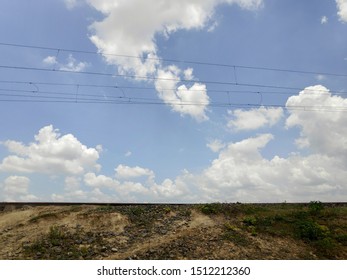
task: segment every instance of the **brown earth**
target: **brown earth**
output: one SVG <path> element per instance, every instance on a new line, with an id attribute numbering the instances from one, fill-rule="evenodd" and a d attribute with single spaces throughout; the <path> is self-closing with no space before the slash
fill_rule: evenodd
<path id="1" fill-rule="evenodd" d="M 170 205 L 147 206 L 88 206 L 40 206 L 0 211 L 0 259 L 174 259 L 321 259 L 309 242 L 286 235 L 270 234 L 255 231 L 254 227 L 245 225 L 244 213 L 235 213 L 235 215 L 211 214 L 204 214 L 199 207 L 191 205 L 174 206 Z M 340 246 L 338 252 L 328 256 L 334 259 L 347 259 L 346 247 Z"/>

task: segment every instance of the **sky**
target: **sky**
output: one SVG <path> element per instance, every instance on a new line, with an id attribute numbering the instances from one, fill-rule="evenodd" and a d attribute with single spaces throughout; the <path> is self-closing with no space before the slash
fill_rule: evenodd
<path id="1" fill-rule="evenodd" d="M 286 0 L 37 0 L 30 1 L 2 0 L 0 12 L 0 201 L 119 202 L 197 203 L 202 202 L 306 202 L 313 201 L 336 202 L 347 200 L 347 72 L 347 0 L 306 1 Z"/>

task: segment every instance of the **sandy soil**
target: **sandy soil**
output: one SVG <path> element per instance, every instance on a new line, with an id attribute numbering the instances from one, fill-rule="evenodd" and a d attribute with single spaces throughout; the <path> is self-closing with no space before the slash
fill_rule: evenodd
<path id="1" fill-rule="evenodd" d="M 144 259 L 313 259 L 317 258 L 304 243 L 297 240 L 259 235 L 254 235 L 237 227 L 237 219 L 226 221 L 223 216 L 213 216 L 205 215 L 195 209 L 152 209 L 151 212 L 137 213 L 129 208 L 122 209 L 118 211 L 106 209 L 95 206 L 38 206 L 0 212 L 0 259 Z M 229 240 L 223 236 L 226 222 L 233 224 L 235 236 L 240 238 Z M 59 229 L 64 239 L 55 244 L 48 238 L 52 238 L 52 228 Z M 36 252 L 32 250 L 34 244 L 40 243 L 41 248 Z M 59 242 L 66 242 L 66 245 Z"/>

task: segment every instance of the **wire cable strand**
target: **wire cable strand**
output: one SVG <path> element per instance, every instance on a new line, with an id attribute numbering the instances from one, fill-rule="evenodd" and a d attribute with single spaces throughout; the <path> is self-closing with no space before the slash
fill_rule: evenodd
<path id="1" fill-rule="evenodd" d="M 148 57 L 145 59 L 150 60 L 187 64 L 191 64 L 209 66 L 221 67 L 246 69 L 267 71 L 284 72 L 301 74 L 318 75 L 332 76 L 339 77 L 347 77 L 347 74 L 339 73 L 322 72 L 318 71 L 313 71 L 293 69 L 287 69 L 266 67 L 250 66 L 245 65 L 227 64 L 211 62 L 199 61 L 185 60 L 169 59 Z M 0 42 L 0 46 L 5 46 L 23 48 L 27 48 L 44 50 L 48 50 L 58 52 L 64 52 L 77 53 L 97 55 L 110 56 L 137 59 L 143 60 L 143 57 L 131 55 L 119 54 L 106 53 L 95 51 L 91 51 L 62 48 L 53 47 L 49 47 L 34 45 L 19 44 L 11 43 Z"/>
<path id="2" fill-rule="evenodd" d="M 56 69 L 58 70 L 52 69 L 42 68 L 36 67 L 16 66 L 4 65 L 0 65 L 0 68 L 7 69 L 19 70 L 28 71 L 34 71 L 55 72 L 73 74 L 77 74 L 92 75 L 113 77 L 132 78 L 142 80 L 153 80 L 170 81 L 191 83 L 192 82 L 205 84 L 224 85 L 234 86 L 253 87 L 261 88 L 282 89 L 300 91 L 302 90 L 302 88 L 296 87 L 292 87 L 273 85 L 260 84 L 248 83 L 239 83 L 227 81 L 198 80 L 191 80 L 176 78 L 172 78 L 148 77 L 136 75 L 122 74 L 118 74 L 103 72 L 78 71 L 70 70 Z M 318 89 L 314 91 L 319 91 Z M 334 92 L 339 92 L 334 90 Z M 346 93 L 345 91 L 341 93 Z M 326 90 L 322 90 L 323 92 Z"/>

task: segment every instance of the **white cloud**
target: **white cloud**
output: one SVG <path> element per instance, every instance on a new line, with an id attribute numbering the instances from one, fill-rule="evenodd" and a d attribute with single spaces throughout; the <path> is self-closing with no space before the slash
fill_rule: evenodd
<path id="1" fill-rule="evenodd" d="M 47 56 L 47 57 L 43 59 L 43 63 L 50 66 L 57 66 L 57 69 L 66 71 L 70 71 L 77 72 L 84 71 L 89 65 L 89 63 L 85 62 L 80 62 L 75 59 L 72 54 L 70 54 L 67 59 L 67 61 L 65 64 L 61 63 L 58 62 L 57 57 L 53 56 Z"/>
<path id="2" fill-rule="evenodd" d="M 338 10 L 338 15 L 341 21 L 343 22 L 347 22 L 347 0 L 336 0 L 336 2 Z"/>
<path id="3" fill-rule="evenodd" d="M 172 202 L 193 201 L 191 193 L 185 181 L 192 175 L 186 173 L 182 175 L 174 180 L 166 179 L 161 183 L 154 182 L 154 175 L 152 180 L 147 180 L 144 184 L 142 183 L 131 181 L 124 181 L 103 175 L 97 175 L 94 173 L 87 173 L 84 177 L 84 181 L 86 185 L 100 191 L 104 189 L 111 190 L 113 197 L 120 201 L 125 202 Z M 147 172 L 142 172 L 149 169 L 144 169 L 139 173 L 149 173 Z M 135 174 L 136 178 L 139 174 Z M 121 178 L 124 179 L 131 179 L 129 178 Z"/>
<path id="4" fill-rule="evenodd" d="M 29 191 L 30 179 L 24 176 L 10 176 L 5 179 L 3 185 L 3 189 L 4 197 L 5 201 L 26 201 L 35 200 L 38 198 L 37 197 L 29 193 Z"/>
<path id="5" fill-rule="evenodd" d="M 59 69 L 62 70 L 64 70 L 78 72 L 85 70 L 88 66 L 89 64 L 86 62 L 79 62 L 70 54 L 65 65 L 61 65 Z"/>
<path id="6" fill-rule="evenodd" d="M 211 141 L 206 145 L 219 154 L 203 171 L 194 174 L 186 171 L 174 179 L 166 179 L 159 183 L 149 179 L 143 184 L 136 182 L 125 182 L 120 179 L 137 179 L 141 176 L 149 176 L 155 172 L 145 168 L 118 166 L 119 174 L 124 174 L 123 178 L 111 178 L 103 175 L 87 174 L 84 179 L 85 183 L 94 188 L 105 188 L 112 189 L 114 195 L 124 200 L 129 199 L 133 201 L 167 201 L 204 202 L 208 201 L 275 202 L 289 201 L 293 202 L 319 200 L 324 201 L 345 201 L 347 197 L 346 181 L 347 175 L 347 132 L 345 128 L 347 117 L 345 113 L 336 109 L 347 105 L 347 99 L 337 96 L 332 96 L 327 88 L 317 85 L 305 89 L 295 96 L 289 97 L 286 105 L 289 115 L 286 122 L 287 128 L 298 127 L 302 133 L 296 141 L 301 148 L 309 148 L 310 153 L 303 155 L 299 153 L 293 153 L 286 157 L 275 156 L 269 159 L 262 155 L 262 150 L 271 144 L 275 137 L 271 134 L 263 134 L 236 142 L 225 144 L 218 140 Z M 331 112 L 323 111 L 328 106 Z M 317 110 L 308 110 L 313 108 Z"/>
<path id="7" fill-rule="evenodd" d="M 145 1 L 139 0 L 128 1 L 116 0 L 112 1 L 104 0 L 87 0 L 90 5 L 105 16 L 103 20 L 94 23 L 90 26 L 91 34 L 90 39 L 103 54 L 107 64 L 117 65 L 119 73 L 126 73 L 139 76 L 163 79 L 167 76 L 173 77 L 177 81 L 164 80 L 156 82 L 156 87 L 160 98 L 174 110 L 182 115 L 189 115 L 199 121 L 207 120 L 206 111 L 209 101 L 206 90 L 206 86 L 200 83 L 195 83 L 191 88 L 181 85 L 180 91 L 177 87 L 181 80 L 180 75 L 169 70 L 163 66 L 158 56 L 158 47 L 156 43 L 156 35 L 168 37 L 174 32 L 181 30 L 202 29 L 208 27 L 212 20 L 215 8 L 221 4 L 236 4 L 245 9 L 253 10 L 259 8 L 262 4 L 262 0 L 149 0 Z M 193 70 L 187 69 L 183 73 L 186 80 L 192 79 Z M 192 100 L 200 105 L 178 105 L 177 101 L 181 104 Z M 119 54 L 128 55 L 128 57 L 123 56 L 105 55 L 107 54 Z M 162 89 L 169 89 L 173 91 L 164 93 Z M 195 92 L 196 88 L 200 89 L 200 93 Z M 167 97 L 171 98 L 171 102 Z"/>
<path id="8" fill-rule="evenodd" d="M 328 23 L 328 19 L 327 16 L 322 16 L 321 20 L 321 24 L 327 24 Z"/>
<path id="9" fill-rule="evenodd" d="M 217 139 L 213 139 L 215 140 L 209 142 L 205 145 L 209 148 L 214 152 L 218 152 L 225 147 L 226 144 Z"/>
<path id="10" fill-rule="evenodd" d="M 166 179 L 160 184 L 154 184 L 151 188 L 150 190 L 152 195 L 152 199 L 157 199 L 158 201 L 162 201 L 166 202 L 170 201 L 177 202 L 189 202 L 193 201 L 192 199 L 192 195 L 187 185 L 185 175 L 175 179 L 174 181 L 170 179 Z"/>
<path id="11" fill-rule="evenodd" d="M 216 6 L 224 3 L 231 4 L 236 4 L 245 9 L 258 9 L 262 4 L 262 0 L 158 0 L 149 0 L 145 1 L 139 0 L 128 1 L 116 0 L 112 1 L 104 0 L 88 0 L 88 4 L 106 16 L 103 20 L 93 23 L 90 28 L 94 34 L 90 38 L 100 51 L 104 53 L 125 54 L 143 57 L 143 61 L 136 59 L 111 56 L 106 56 L 105 59 L 111 64 L 115 64 L 126 71 L 133 71 L 138 74 L 152 73 L 155 71 L 155 67 L 159 62 L 154 60 L 148 59 L 151 54 L 155 59 L 158 48 L 155 41 L 156 34 L 163 34 L 167 36 L 176 31 L 182 29 L 188 30 L 195 29 L 201 29 L 207 26 L 213 15 Z M 144 66 L 147 71 L 139 71 Z"/>
<path id="12" fill-rule="evenodd" d="M 239 109 L 232 111 L 228 111 L 229 115 L 233 117 L 228 123 L 228 127 L 233 129 L 237 131 L 246 130 L 255 130 L 265 126 L 272 126 L 276 124 L 283 116 L 283 108 L 269 108 L 261 107 L 255 109 L 245 110 Z"/>
<path id="13" fill-rule="evenodd" d="M 306 156 L 298 154 L 292 154 L 285 158 L 276 156 L 271 159 L 267 159 L 261 154 L 261 150 L 274 138 L 271 134 L 264 134 L 235 143 L 229 143 L 226 148 L 222 149 L 216 159 L 212 161 L 211 165 L 199 174 L 190 174 L 189 183 L 195 185 L 195 192 L 199 192 L 201 201 L 247 201 L 251 202 L 278 201 L 308 201 L 312 200 L 333 201 L 345 201 L 347 197 L 346 179 L 347 175 L 347 130 L 345 124 L 347 120 L 347 99 L 337 96 L 332 96 L 328 89 L 322 86 L 318 85 L 306 88 L 297 95 L 289 98 L 286 105 L 290 115 L 287 119 L 286 124 L 288 128 L 298 126 L 301 132 L 300 138 L 296 139 L 297 145 L 301 148 L 310 148 L 311 153 Z"/>
<path id="14" fill-rule="evenodd" d="M 116 172 L 116 178 L 123 179 L 130 179 L 144 176 L 150 178 L 148 179 L 153 179 L 155 176 L 153 171 L 149 169 L 136 166 L 137 167 L 131 167 L 120 164 L 115 170 Z"/>
<path id="15" fill-rule="evenodd" d="M 170 104 L 173 111 L 178 112 L 182 115 L 189 115 L 198 121 L 203 121 L 208 119 L 207 114 L 206 116 L 207 107 L 209 104 L 209 98 L 207 92 L 206 85 L 199 83 L 195 83 L 189 88 L 185 85 L 179 85 L 181 70 L 175 66 L 171 66 L 164 69 L 158 70 L 158 79 L 155 83 L 156 90 L 158 91 L 159 98 L 163 100 L 166 104 Z"/>
<path id="16" fill-rule="evenodd" d="M 127 151 L 124 156 L 126 157 L 130 157 L 132 154 L 132 152 L 131 151 Z"/>
<path id="17" fill-rule="evenodd" d="M 320 85 L 308 87 L 301 91 L 299 95 L 290 97 L 287 101 L 286 105 L 290 111 L 290 115 L 286 122 L 287 127 L 291 127 L 298 126 L 301 130 L 301 136 L 298 143 L 305 143 L 304 147 L 310 147 L 311 151 L 327 154 L 325 155 L 341 157 L 343 155 L 347 157 L 347 128 L 345 124 L 347 123 L 347 100 L 339 96 L 332 96 L 328 89 Z"/>
<path id="18" fill-rule="evenodd" d="M 84 183 L 88 186 L 100 191 L 103 189 L 107 189 L 111 191 L 113 196 L 114 197 L 123 202 L 132 202 L 141 201 L 143 202 L 150 197 L 150 192 L 148 188 L 141 183 L 137 182 L 127 181 L 118 181 L 117 179 L 113 178 L 103 175 L 97 175 L 94 173 L 87 173 L 84 177 Z"/>
<path id="19" fill-rule="evenodd" d="M 43 63 L 49 65 L 53 65 L 57 64 L 57 61 L 55 56 L 47 56 L 43 61 Z"/>
<path id="20" fill-rule="evenodd" d="M 132 167 L 121 164 L 115 168 L 115 175 L 111 177 L 94 173 L 99 155 L 96 148 L 87 148 L 71 135 L 60 136 L 52 126 L 44 127 L 35 137 L 35 142 L 25 145 L 15 141 L 7 141 L 3 144 L 20 159 L 9 164 L 10 156 L 4 159 L 0 167 L 0 171 L 23 172 L 36 172 L 54 174 L 62 173 L 65 177 L 65 193 L 61 194 L 54 193 L 51 198 L 56 201 L 87 201 L 160 202 L 187 202 L 220 201 L 262 202 L 303 201 L 319 200 L 324 201 L 345 201 L 347 197 L 347 129 L 345 125 L 347 121 L 347 99 L 332 95 L 328 89 L 320 85 L 304 88 L 298 95 L 289 97 L 286 104 L 289 116 L 286 121 L 287 129 L 297 127 L 300 131 L 300 136 L 295 141 L 299 147 L 307 149 L 304 156 L 299 153 L 268 158 L 261 153 L 275 141 L 273 134 L 263 134 L 236 142 L 225 144 L 219 140 L 210 141 L 207 146 L 218 153 L 214 160 L 199 173 L 184 172 L 175 178 L 167 178 L 159 182 L 155 182 L 155 173 L 150 169 L 138 166 Z M 22 176 L 10 176 L 3 183 L 1 189 L 7 200 L 33 200 L 38 199 L 29 193 L 30 178 Z M 83 168 L 67 168 L 73 165 L 71 161 Z M 269 126 L 272 122 L 269 116 L 265 124 Z M 82 190 L 82 183 L 90 189 Z M 267 116 L 268 112 L 261 111 L 261 115 Z"/>
<path id="21" fill-rule="evenodd" d="M 187 80 L 192 80 L 194 79 L 193 72 L 193 68 L 186 68 L 188 69 L 184 70 L 184 79 Z"/>
<path id="22" fill-rule="evenodd" d="M 57 129 L 54 129 L 52 124 L 41 129 L 35 137 L 35 142 L 26 145 L 20 142 L 9 140 L 4 142 L 3 145 L 8 149 L 10 153 L 15 154 L 4 158 L 0 166 L 0 171 L 28 173 L 62 174 L 71 175 L 80 174 L 89 170 L 100 169 L 100 165 L 96 164 L 100 153 L 94 148 L 88 148 L 80 142 L 72 134 L 60 135 Z"/>
<path id="23" fill-rule="evenodd" d="M 210 167 L 206 169 L 199 175 L 195 175 L 193 180 L 202 201 L 231 201 L 254 202 L 264 202 L 268 201 L 277 202 L 286 201 L 336 200 L 341 201 L 346 199 L 347 195 L 347 191 L 344 187 L 347 176 L 346 165 L 342 166 L 339 159 L 320 154 L 313 154 L 308 156 L 292 155 L 287 158 L 283 158 L 276 156 L 270 160 L 263 157 L 260 152 L 269 142 L 273 138 L 272 135 L 265 134 L 254 138 L 250 138 L 236 143 L 230 143 L 227 148 L 221 151 L 218 158 L 213 161 Z"/>
<path id="24" fill-rule="evenodd" d="M 108 177 L 104 175 L 96 175 L 95 173 L 91 173 L 91 172 L 84 175 L 84 181 L 87 186 L 95 188 L 102 188 L 107 187 L 105 188 L 115 189 L 115 190 L 120 186 L 120 182 L 112 178 Z"/>
<path id="25" fill-rule="evenodd" d="M 11 176 L 7 178 L 6 178 L 4 182 L 4 190 L 6 194 L 27 194 L 28 192 L 28 188 L 30 183 L 30 179 L 26 177 L 22 176 Z"/>

